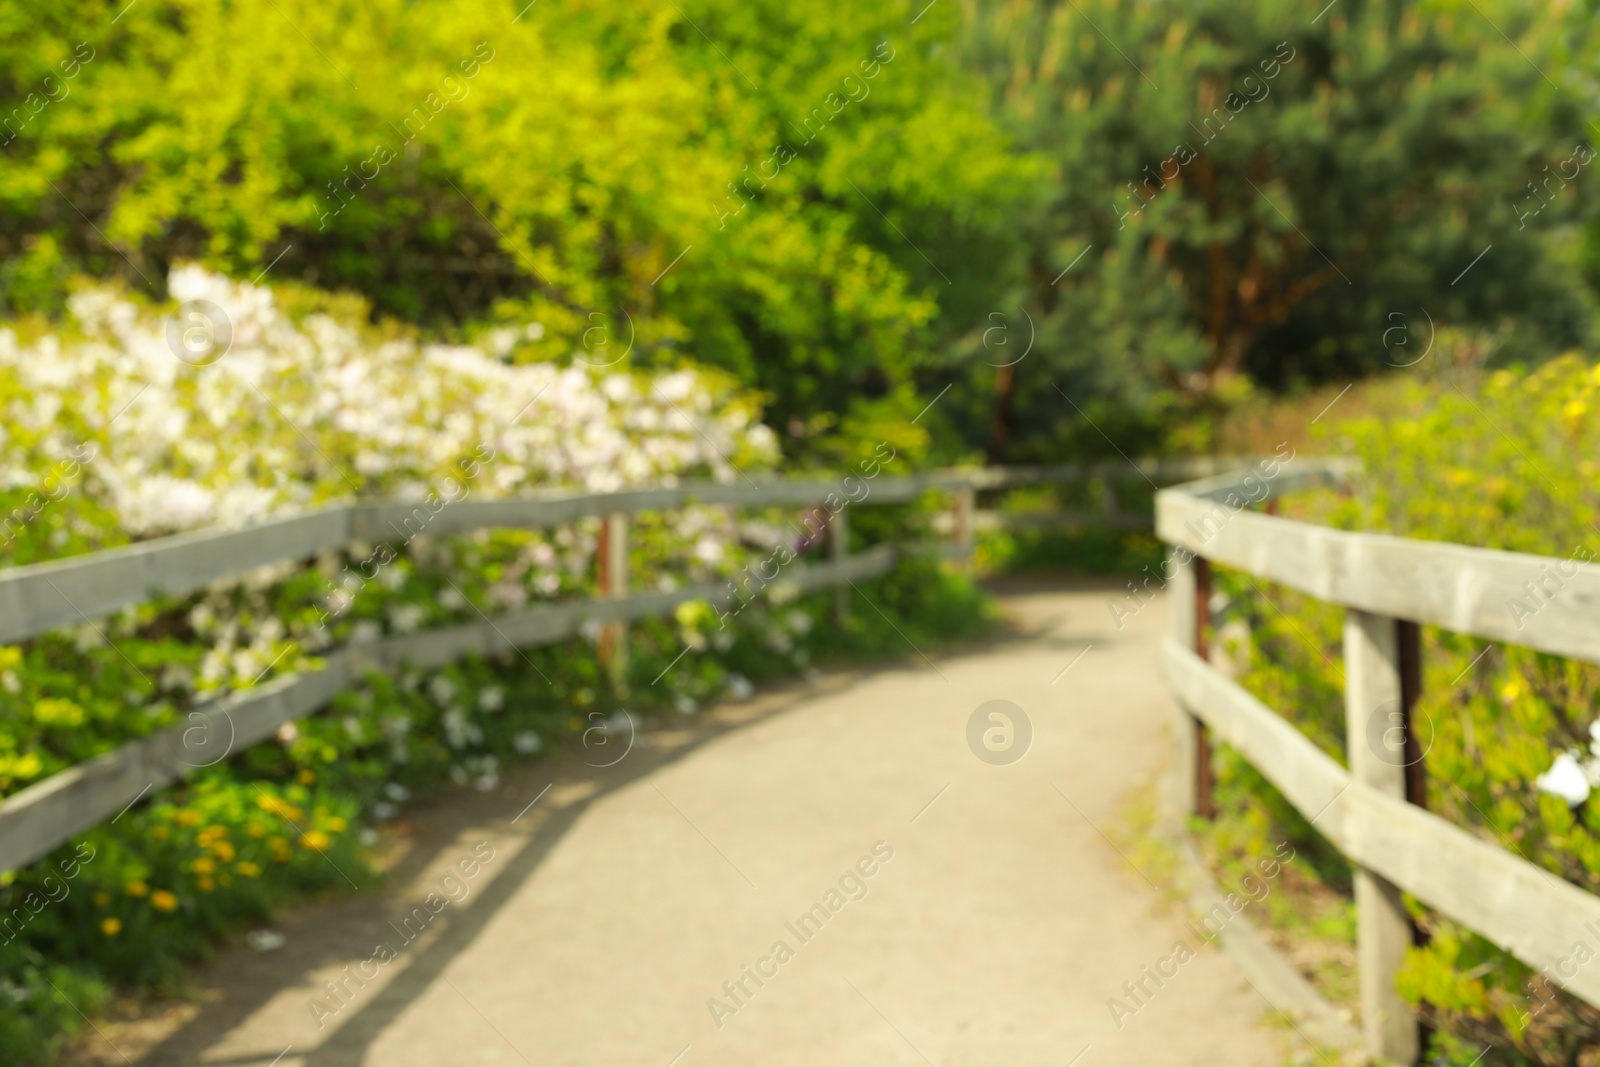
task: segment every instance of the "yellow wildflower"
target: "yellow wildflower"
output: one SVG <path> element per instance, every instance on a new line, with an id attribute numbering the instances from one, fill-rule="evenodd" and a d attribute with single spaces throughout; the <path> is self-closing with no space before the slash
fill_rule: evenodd
<path id="1" fill-rule="evenodd" d="M 143 880 L 135 880 L 128 883 L 125 888 L 130 895 L 137 897 L 144 897 L 148 892 L 148 886 Z"/>
<path id="2" fill-rule="evenodd" d="M 151 906 L 160 911 L 169 912 L 176 910 L 178 906 L 178 898 L 172 893 L 165 890 L 156 890 L 151 894 L 150 899 Z"/>
<path id="3" fill-rule="evenodd" d="M 258 877 L 262 871 L 258 864 L 248 861 L 241 861 L 234 866 L 236 872 L 242 876 L 251 878 Z"/>
<path id="4" fill-rule="evenodd" d="M 81 707 L 68 700 L 46 698 L 36 702 L 34 708 L 34 719 L 44 725 L 75 726 L 83 723 L 85 715 Z"/>
<path id="5" fill-rule="evenodd" d="M 119 933 L 122 927 L 122 923 L 119 919 L 112 917 L 108 917 L 101 922 L 100 927 L 103 934 L 108 937 L 114 937 Z"/>
<path id="6" fill-rule="evenodd" d="M 267 811 L 279 815 L 292 822 L 300 820 L 303 816 L 303 811 L 298 807 L 282 799 L 266 795 L 260 795 L 257 801 L 258 806 Z"/>
<path id="7" fill-rule="evenodd" d="M 326 833 L 316 830 L 312 830 L 305 833 L 301 838 L 302 844 L 309 848 L 320 851 L 329 847 L 332 843 L 331 839 Z"/>
<path id="8" fill-rule="evenodd" d="M 203 874 L 207 874 L 215 870 L 215 864 L 213 860 L 208 857 L 203 857 L 193 861 L 192 868 L 196 873 Z"/>

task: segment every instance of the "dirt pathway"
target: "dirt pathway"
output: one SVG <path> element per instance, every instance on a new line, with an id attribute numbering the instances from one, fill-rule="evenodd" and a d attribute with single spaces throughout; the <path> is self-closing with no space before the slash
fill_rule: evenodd
<path id="1" fill-rule="evenodd" d="M 1108 839 L 1127 794 L 1168 760 L 1168 709 L 1155 654 L 1167 619 L 1157 603 L 1115 630 L 1101 591 L 1008 594 L 1002 601 L 1027 634 L 963 654 L 799 686 L 645 733 L 617 766 L 597 771 L 568 756 L 517 769 L 495 793 L 449 797 L 418 817 L 413 850 L 387 889 L 308 908 L 278 924 L 288 943 L 273 953 L 231 948 L 200 972 L 203 1001 L 162 1021 L 113 1024 L 85 1050 L 98 1062 L 245 1067 L 464 1067 L 528 1063 L 540 1067 L 785 1067 L 921 1065 L 944 1067 L 1245 1067 L 1283 1063 L 1282 1037 L 1264 1023 L 1264 1004 L 1225 954 L 1202 944 Z M 969 724 L 978 706 L 998 699 L 1021 707 L 1033 730 L 1025 756 L 1009 764 L 1024 730 L 1013 711 L 1010 752 L 984 747 L 1005 742 L 1003 719 Z M 1137 1012 L 1114 1019 L 1107 1002 L 1143 980 Z M 1157 987 L 1144 968 L 1178 972 Z M 1173 959 L 1179 941 L 1198 950 L 1193 959 Z"/>

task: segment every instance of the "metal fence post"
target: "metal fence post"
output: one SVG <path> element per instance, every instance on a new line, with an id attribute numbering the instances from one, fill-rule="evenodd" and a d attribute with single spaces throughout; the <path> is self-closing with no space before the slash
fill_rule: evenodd
<path id="1" fill-rule="evenodd" d="M 1346 683 L 1345 701 L 1348 755 L 1352 780 L 1399 798 L 1407 798 L 1407 739 L 1411 732 L 1402 687 L 1401 641 L 1396 619 L 1347 608 L 1343 636 Z M 1358 865 L 1354 872 L 1354 897 L 1357 910 L 1358 968 L 1362 1026 L 1368 1054 L 1381 1061 L 1412 1065 L 1419 1055 L 1418 1020 L 1410 1005 L 1397 993 L 1395 979 L 1407 948 L 1413 944 L 1413 928 L 1398 887 Z"/>

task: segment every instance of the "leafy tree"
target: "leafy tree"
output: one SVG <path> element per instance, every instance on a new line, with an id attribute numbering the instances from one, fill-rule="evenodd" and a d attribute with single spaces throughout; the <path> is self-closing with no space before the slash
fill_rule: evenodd
<path id="1" fill-rule="evenodd" d="M 115 0 L 0 7 L 0 124 L 13 115 L 0 187 L 0 291 L 11 311 L 57 307 L 73 273 L 117 274 L 156 289 L 173 261 L 193 259 L 247 278 L 262 272 L 370 295 L 377 310 L 435 326 L 536 319 L 544 335 L 521 335 L 514 358 L 579 358 L 671 362 L 683 354 L 728 368 L 769 395 L 769 419 L 803 436 L 845 422 L 862 431 L 889 412 L 902 430 L 921 407 L 908 378 L 941 337 L 944 308 L 987 299 L 1014 258 L 1008 224 L 1029 172 L 939 53 L 938 29 L 909 9 L 842 10 L 814 2 L 706 0 L 641 8 L 618 0 L 528 5 L 525 0 L 318 2 L 307 0 L 146 0 L 128 9 Z"/>
<path id="2" fill-rule="evenodd" d="M 1020 142 L 1055 158 L 1059 179 L 1034 221 L 1019 228 L 1029 242 L 1027 281 L 1010 299 L 1032 311 L 1038 337 L 1032 357 L 1013 368 L 973 375 L 967 409 L 948 408 L 999 454 L 1016 441 L 1015 455 L 1049 455 L 1066 439 L 1102 441 L 1079 414 L 1122 421 L 1125 435 L 1159 442 L 1165 413 L 1229 391 L 1243 374 L 1274 387 L 1362 374 L 1415 358 L 1433 325 L 1510 326 L 1506 352 L 1527 357 L 1584 339 L 1589 316 L 1564 232 L 1595 200 L 1572 174 L 1589 148 L 1583 114 L 1555 59 L 1557 16 L 1507 4 L 1341 0 L 1319 12 L 1296 0 L 1247 4 L 1201 0 L 1179 6 L 1148 0 L 987 0 L 977 3 L 964 61 L 988 80 L 996 108 Z M 1545 182 L 1558 169 L 1570 180 Z"/>

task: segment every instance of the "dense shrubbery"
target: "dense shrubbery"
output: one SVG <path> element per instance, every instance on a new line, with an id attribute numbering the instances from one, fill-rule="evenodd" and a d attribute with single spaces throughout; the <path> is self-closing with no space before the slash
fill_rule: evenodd
<path id="1" fill-rule="evenodd" d="M 168 351 L 157 311 L 105 290 L 80 293 L 72 331 L 0 334 L 0 399 L 9 433 L 7 556 L 15 562 L 57 557 L 201 524 L 241 523 L 323 502 L 383 495 L 448 503 L 470 494 L 501 496 L 554 485 L 598 489 L 758 470 L 775 452 L 751 402 L 713 374 L 685 371 L 649 375 L 503 363 L 475 347 L 422 345 L 390 326 L 360 327 L 353 307 L 280 310 L 272 293 L 190 270 L 172 279 L 175 291 L 228 308 L 235 347 L 211 366 L 185 366 Z M 577 736 L 595 744 L 621 711 L 683 714 L 762 679 L 809 669 L 814 660 L 902 652 L 905 638 L 927 645 L 982 627 L 987 612 L 974 591 L 933 564 L 914 560 L 861 589 L 894 623 L 865 608 L 839 628 L 831 595 L 800 598 L 780 578 L 762 599 L 726 621 L 701 601 L 633 628 L 629 677 L 614 681 L 595 655 L 596 630 L 558 646 L 391 677 L 372 675 L 325 710 L 155 796 L 27 869 L 0 876 L 0 1047 L 29 1064 L 81 1020 L 64 1000 L 90 1011 L 109 985 L 165 985 L 218 935 L 305 894 L 369 884 L 371 825 L 392 817 L 406 797 L 444 782 L 492 789 L 504 764 Z M 0 795 L 175 722 L 200 701 L 316 667 L 325 651 L 553 600 L 592 595 L 597 521 L 546 530 L 497 530 L 443 538 L 409 527 L 387 544 L 354 544 L 311 561 L 272 566 L 184 598 L 157 600 L 0 651 Z M 720 507 L 638 515 L 630 530 L 630 573 L 637 589 L 727 576 L 788 534 L 777 511 L 737 516 Z M 916 509 L 899 508 L 856 525 L 885 534 L 916 529 Z"/>
<path id="2" fill-rule="evenodd" d="M 1532 372 L 1504 370 L 1483 377 L 1460 366 L 1393 399 L 1384 413 L 1339 426 L 1327 436 L 1328 450 L 1357 454 L 1367 468 L 1352 497 L 1319 494 L 1297 501 L 1298 515 L 1334 525 L 1582 560 L 1600 553 L 1595 459 L 1600 431 L 1594 408 L 1600 393 L 1600 368 L 1569 354 Z M 1493 645 L 1429 627 L 1424 630 L 1425 677 L 1416 715 L 1426 752 L 1429 809 L 1592 892 L 1600 891 L 1600 806 L 1589 794 L 1600 782 L 1593 727 L 1600 713 L 1600 668 L 1510 645 Z M 1419 907 L 1414 910 L 1430 941 L 1412 953 L 1401 986 L 1441 1031 L 1434 1040 L 1439 1063 L 1586 1064 L 1600 1045 L 1600 1013 L 1560 993 L 1508 954 L 1459 925 Z M 1230 650 L 1244 664 L 1243 683 L 1331 754 L 1343 759 L 1345 739 L 1339 609 L 1286 590 L 1267 590 L 1270 606 L 1244 576 L 1221 572 L 1227 603 L 1222 619 Z M 1232 818 L 1254 825 L 1253 849 L 1287 835 L 1301 843 L 1329 886 L 1348 892 L 1348 867 L 1257 774 L 1230 755 L 1221 765 Z M 1552 589 L 1523 605 L 1535 612 Z"/>

